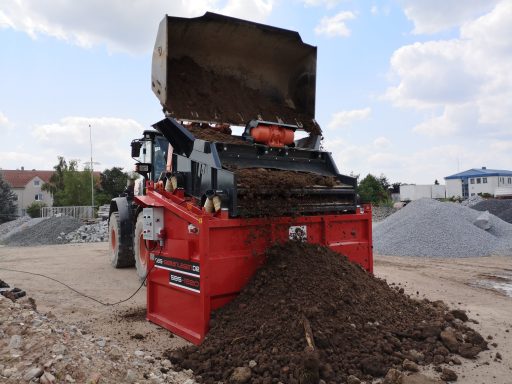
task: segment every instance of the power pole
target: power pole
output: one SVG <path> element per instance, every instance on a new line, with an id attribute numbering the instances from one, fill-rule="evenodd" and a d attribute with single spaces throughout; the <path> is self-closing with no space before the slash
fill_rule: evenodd
<path id="1" fill-rule="evenodd" d="M 90 139 L 90 156 L 91 184 L 91 206 L 94 211 L 94 183 L 93 164 L 92 145 L 92 129 L 90 124 L 89 123 Z"/>

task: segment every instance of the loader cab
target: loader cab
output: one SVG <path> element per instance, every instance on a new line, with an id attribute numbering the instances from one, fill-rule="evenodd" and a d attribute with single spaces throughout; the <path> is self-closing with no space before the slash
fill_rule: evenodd
<path id="1" fill-rule="evenodd" d="M 136 161 L 135 168 L 136 172 L 143 176 L 143 186 L 147 180 L 157 181 L 162 173 L 166 170 L 169 147 L 169 141 L 158 132 L 153 130 L 145 130 L 142 138 L 132 141 L 131 145 L 132 151 L 132 158 Z"/>

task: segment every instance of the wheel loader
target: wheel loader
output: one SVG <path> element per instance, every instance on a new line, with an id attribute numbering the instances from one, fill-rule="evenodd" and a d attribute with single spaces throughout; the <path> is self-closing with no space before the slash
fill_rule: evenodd
<path id="1" fill-rule="evenodd" d="M 131 152 L 140 181 L 122 196 L 111 200 L 109 218 L 109 252 L 112 265 L 117 268 L 136 266 L 138 277 L 147 281 L 147 319 L 196 344 L 200 344 L 207 334 L 211 312 L 231 302 L 265 261 L 265 251 L 272 243 L 293 240 L 326 245 L 372 273 L 371 207 L 358 205 L 355 178 L 340 174 L 330 153 L 321 150 L 321 130 L 315 119 L 316 47 L 303 43 L 299 33 L 211 13 L 195 18 L 165 17 L 160 24 L 153 53 L 151 87 L 163 107 L 164 117 L 131 143 Z"/>

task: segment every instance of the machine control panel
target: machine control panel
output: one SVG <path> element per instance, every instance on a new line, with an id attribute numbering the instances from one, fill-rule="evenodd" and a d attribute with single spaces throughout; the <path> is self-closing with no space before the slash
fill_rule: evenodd
<path id="1" fill-rule="evenodd" d="M 160 240 L 159 235 L 164 227 L 164 212 L 162 207 L 153 207 L 151 208 L 143 208 L 143 239 L 156 241 Z"/>

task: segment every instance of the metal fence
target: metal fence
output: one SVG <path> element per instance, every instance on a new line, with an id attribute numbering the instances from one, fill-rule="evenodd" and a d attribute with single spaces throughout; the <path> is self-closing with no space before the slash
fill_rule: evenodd
<path id="1" fill-rule="evenodd" d="M 94 218 L 94 207 L 90 206 L 66 206 L 62 207 L 41 207 L 41 217 L 63 216 L 64 215 L 74 217 L 80 219 L 87 219 Z"/>

